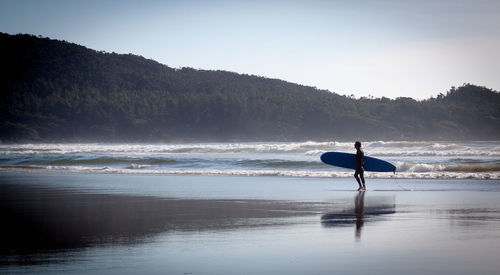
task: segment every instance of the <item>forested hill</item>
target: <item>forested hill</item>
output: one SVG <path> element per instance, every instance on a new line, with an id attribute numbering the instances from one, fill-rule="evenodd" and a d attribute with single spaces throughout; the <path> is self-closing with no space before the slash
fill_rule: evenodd
<path id="1" fill-rule="evenodd" d="M 326 91 L 273 79 L 227 72 L 189 69 L 174 69 L 143 57 L 95 51 L 75 44 L 27 35 L 11 35 L 0 33 L 1 74 L 0 79 L 0 138 L 2 142 L 39 141 L 213 141 L 240 140 L 316 140 L 431 139 L 475 139 L 488 140 L 500 138 L 500 93 L 486 88 L 467 84 L 434 98 L 418 101 L 408 98 L 355 99 Z"/>

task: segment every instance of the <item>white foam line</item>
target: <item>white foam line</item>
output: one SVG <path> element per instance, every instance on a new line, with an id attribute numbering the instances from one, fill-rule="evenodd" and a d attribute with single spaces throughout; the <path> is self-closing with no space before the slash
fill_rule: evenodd
<path id="1" fill-rule="evenodd" d="M 55 172 L 88 173 L 103 174 L 154 174 L 177 175 L 218 175 L 253 176 L 275 176 L 298 177 L 331 178 L 348 178 L 353 177 L 353 172 L 314 171 L 271 170 L 224 170 L 220 169 L 204 170 L 187 170 L 182 169 L 178 170 L 160 170 L 138 169 L 122 169 L 109 167 L 93 168 L 81 166 L 47 166 L 45 169 L 24 167 L 10 167 L 0 167 L 0 172 L 42 172 L 40 171 Z M 481 172 L 477 173 L 455 172 L 402 172 L 394 174 L 388 173 L 384 173 L 366 172 L 365 177 L 370 178 L 393 179 L 391 178 L 406 179 L 487 179 L 500 180 L 500 172 Z"/>

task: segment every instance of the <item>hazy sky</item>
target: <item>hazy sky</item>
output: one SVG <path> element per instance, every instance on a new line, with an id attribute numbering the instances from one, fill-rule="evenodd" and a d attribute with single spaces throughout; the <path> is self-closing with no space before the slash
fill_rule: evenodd
<path id="1" fill-rule="evenodd" d="M 500 0 L 449 0 L 317 1 L 259 1 L 163 1 L 145 0 L 141 1 L 67 0 L 10 1 L 0 0 L 0 32 L 34 34 L 81 44 L 93 49 L 141 55 L 172 67 L 187 67 L 225 70 L 274 78 L 325 89 L 342 94 L 368 95 L 389 97 L 408 96 L 420 99 L 446 92 L 450 87 L 470 83 L 500 90 Z"/>

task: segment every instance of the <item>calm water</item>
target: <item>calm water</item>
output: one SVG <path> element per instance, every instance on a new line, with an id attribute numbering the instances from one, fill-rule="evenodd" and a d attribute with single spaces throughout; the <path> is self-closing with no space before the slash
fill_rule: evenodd
<path id="1" fill-rule="evenodd" d="M 75 172 L 80 173 L 158 174 L 227 175 L 310 177 L 352 177 L 352 171 L 323 164 L 319 158 L 321 154 L 327 151 L 354 152 L 353 143 L 335 142 L 310 142 L 291 143 L 206 143 L 184 144 L 36 144 L 0 145 L 0 172 L 17 171 Z M 376 178 L 474 179 L 500 179 L 500 142 L 390 142 L 377 141 L 362 143 L 366 155 L 384 159 L 394 164 L 397 168 L 396 176 L 389 173 L 367 173 L 367 177 Z"/>

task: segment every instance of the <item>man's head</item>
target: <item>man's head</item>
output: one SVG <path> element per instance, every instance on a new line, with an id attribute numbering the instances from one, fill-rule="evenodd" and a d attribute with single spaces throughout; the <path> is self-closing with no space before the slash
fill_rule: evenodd
<path id="1" fill-rule="evenodd" d="M 355 148 L 357 149 L 361 148 L 361 142 L 357 141 L 356 141 L 354 145 Z"/>

